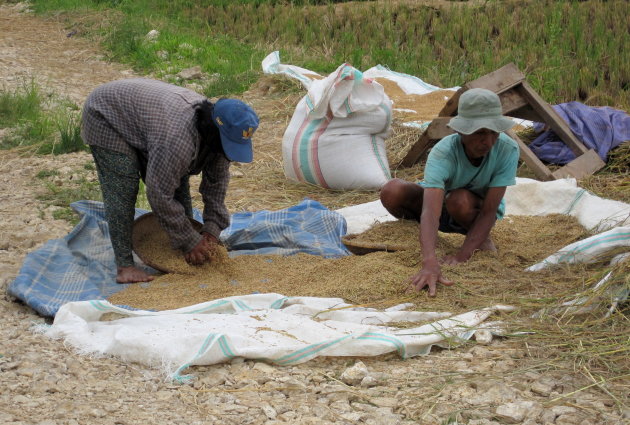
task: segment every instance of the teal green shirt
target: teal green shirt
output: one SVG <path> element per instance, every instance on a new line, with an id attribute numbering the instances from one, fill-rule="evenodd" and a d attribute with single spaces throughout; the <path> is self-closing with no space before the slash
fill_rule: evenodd
<path id="1" fill-rule="evenodd" d="M 460 134 L 452 134 L 439 141 L 431 150 L 425 165 L 424 179 L 420 184 L 426 188 L 440 188 L 447 192 L 464 187 L 484 199 L 489 187 L 502 187 L 514 185 L 519 156 L 519 146 L 512 138 L 501 132 L 497 141 L 490 151 L 483 159 L 479 166 L 474 166 L 466 156 Z M 505 201 L 502 199 L 497 211 L 497 219 L 502 218 L 505 212 Z"/>

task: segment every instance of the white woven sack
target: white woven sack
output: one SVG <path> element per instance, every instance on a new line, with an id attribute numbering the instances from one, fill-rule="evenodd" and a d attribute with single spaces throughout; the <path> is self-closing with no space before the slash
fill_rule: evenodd
<path id="1" fill-rule="evenodd" d="M 390 132 L 392 103 L 385 93 L 383 87 L 375 81 L 363 78 L 362 73 L 345 63 L 325 79 L 312 82 L 307 95 L 298 104 L 283 138 L 283 163 L 286 177 L 294 181 L 305 182 L 333 189 L 378 189 L 391 178 L 385 147 L 385 139 Z"/>

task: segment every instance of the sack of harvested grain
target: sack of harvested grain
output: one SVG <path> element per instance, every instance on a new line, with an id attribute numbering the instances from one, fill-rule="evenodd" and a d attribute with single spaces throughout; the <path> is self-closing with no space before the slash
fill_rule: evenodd
<path id="1" fill-rule="evenodd" d="M 283 138 L 283 161 L 285 174 L 289 179 L 333 189 L 378 189 L 391 178 L 384 142 L 390 131 L 392 103 L 380 83 L 364 77 L 361 72 L 347 64 L 343 64 L 325 79 L 312 82 L 306 95 L 298 104 Z"/>

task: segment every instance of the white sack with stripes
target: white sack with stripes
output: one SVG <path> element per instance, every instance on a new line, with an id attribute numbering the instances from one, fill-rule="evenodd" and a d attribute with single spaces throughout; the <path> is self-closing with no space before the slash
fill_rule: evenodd
<path id="1" fill-rule="evenodd" d="M 361 72 L 347 64 L 343 64 L 334 72 L 324 79 L 311 81 L 307 95 L 301 99 L 284 134 L 282 143 L 284 172 L 288 179 L 332 189 L 378 189 L 391 178 L 384 142 L 391 130 L 392 112 L 392 102 L 378 82 L 364 76 Z"/>

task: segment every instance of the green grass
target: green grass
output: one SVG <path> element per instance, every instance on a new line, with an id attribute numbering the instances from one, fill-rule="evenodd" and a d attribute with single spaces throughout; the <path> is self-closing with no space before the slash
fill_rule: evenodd
<path id="1" fill-rule="evenodd" d="M 0 149 L 9 149 L 17 147 L 32 147 L 34 152 L 41 154 L 60 154 L 79 151 L 87 149 L 80 136 L 80 120 L 78 107 L 74 104 L 62 99 L 45 99 L 40 92 L 39 87 L 31 80 L 15 89 L 0 89 L 0 128 L 7 128 L 11 130 L 0 140 Z"/>
<path id="2" fill-rule="evenodd" d="M 76 152 L 87 149 L 81 137 L 80 118 L 76 113 L 71 115 L 66 115 L 60 118 L 57 123 L 57 128 L 59 132 L 60 136 L 59 144 L 56 146 L 53 145 L 51 154 L 58 152 L 65 153 Z"/>
<path id="3" fill-rule="evenodd" d="M 32 80 L 28 82 L 22 82 L 19 88 L 14 90 L 4 89 L 0 90 L 0 128 L 12 126 L 23 122 L 34 121 L 40 118 L 41 112 L 41 100 L 38 86 Z"/>
<path id="4" fill-rule="evenodd" d="M 195 16 L 195 1 L 99 1 L 53 0 L 33 2 L 33 8 L 40 13 L 53 13 L 66 12 L 71 25 L 85 26 L 89 37 L 100 40 L 109 53 L 109 58 L 114 61 L 131 64 L 136 71 L 150 73 L 163 80 L 175 83 L 182 83 L 177 75 L 181 70 L 194 66 L 201 66 L 202 70 L 208 77 L 202 83 L 204 87 L 203 92 L 208 96 L 223 96 L 242 92 L 258 79 L 261 69 L 260 64 L 267 51 L 223 35 Z M 148 39 L 147 34 L 154 29 L 160 32 L 156 39 Z M 92 18 L 96 10 L 99 14 L 100 20 Z"/>
<path id="5" fill-rule="evenodd" d="M 152 210 L 152 209 L 148 201 L 148 199 L 146 193 L 146 187 L 143 181 L 141 180 L 139 185 L 139 189 L 136 201 L 136 206 L 134 207 L 148 210 Z"/>
<path id="6" fill-rule="evenodd" d="M 109 17 L 90 28 L 104 41 L 114 60 L 132 64 L 137 70 L 156 73 L 160 78 L 177 82 L 176 73 L 185 68 L 198 64 L 210 78 L 203 83 L 205 95 L 217 96 L 244 91 L 260 75 L 262 58 L 273 50 L 281 50 L 283 61 L 323 73 L 330 72 L 346 61 L 361 70 L 380 64 L 399 72 L 415 75 L 434 85 L 445 87 L 461 85 L 511 62 L 525 72 L 534 88 L 550 103 L 573 101 L 630 109 L 630 58 L 627 54 L 630 38 L 627 26 L 627 2 L 622 0 L 585 2 L 540 0 L 527 2 L 489 1 L 481 5 L 450 1 L 449 7 L 437 8 L 410 2 L 352 2 L 253 0 L 130 0 L 33 0 L 34 9 L 40 13 L 65 12 L 73 26 L 80 15 L 97 10 Z M 152 29 L 160 31 L 156 41 L 147 41 L 145 35 Z"/>
<path id="7" fill-rule="evenodd" d="M 51 118 L 44 113 L 43 100 L 38 86 L 32 81 L 22 82 L 20 86 L 14 89 L 3 88 L 0 92 L 0 128 L 9 128 L 13 129 L 0 140 L 0 148 L 4 149 L 40 143 L 47 139 L 53 133 Z"/>
<path id="8" fill-rule="evenodd" d="M 96 176 L 94 163 L 91 161 L 85 163 L 78 168 L 73 168 L 73 174 L 78 178 L 58 178 L 63 175 L 56 169 L 44 169 L 39 171 L 35 177 L 42 182 L 42 184 L 46 190 L 39 194 L 37 198 L 45 204 L 44 209 L 52 205 L 53 206 L 61 207 L 53 212 L 53 217 L 59 219 L 64 219 L 75 225 L 78 221 L 78 215 L 68 206 L 73 202 L 80 200 L 93 200 L 102 201 L 102 194 L 99 182 Z M 144 209 L 151 210 L 146 193 L 146 187 L 141 180 L 135 207 Z"/>
<path id="9" fill-rule="evenodd" d="M 102 196 L 100 186 L 98 181 L 90 181 L 84 175 L 79 177 L 76 181 L 69 182 L 64 182 L 60 185 L 55 184 L 50 178 L 60 175 L 54 170 L 43 170 L 36 176 L 45 182 L 46 191 L 37 196 L 37 199 L 44 202 L 46 207 L 53 205 L 61 208 L 53 212 L 54 219 L 63 219 L 68 221 L 75 226 L 79 220 L 77 214 L 68 206 L 73 202 L 80 200 L 93 200 L 102 201 Z"/>
<path id="10" fill-rule="evenodd" d="M 36 178 L 41 179 L 45 179 L 59 175 L 59 171 L 55 170 L 49 170 L 43 169 L 45 170 L 41 170 L 36 174 Z"/>

